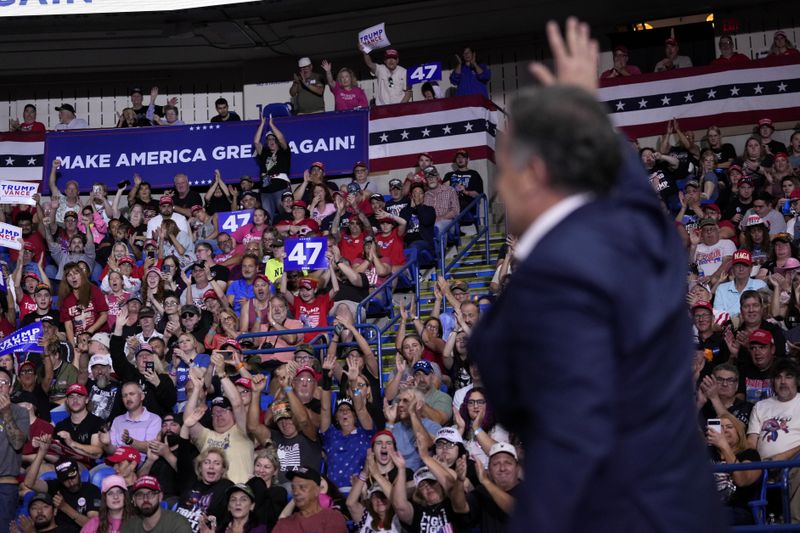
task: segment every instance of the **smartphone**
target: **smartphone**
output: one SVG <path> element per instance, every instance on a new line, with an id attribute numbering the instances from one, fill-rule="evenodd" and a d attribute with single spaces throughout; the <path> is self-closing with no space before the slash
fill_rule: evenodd
<path id="1" fill-rule="evenodd" d="M 716 418 L 718 419 L 708 419 L 707 424 L 707 428 L 708 428 L 718 433 L 721 433 L 721 419 Z"/>
<path id="2" fill-rule="evenodd" d="M 169 272 L 169 265 L 165 264 L 162 264 L 161 268 L 161 272 L 165 273 Z"/>
<path id="3" fill-rule="evenodd" d="M 224 361 L 231 361 L 232 359 L 233 352 L 231 351 L 220 351 L 222 352 L 218 352 L 223 356 Z"/>
<path id="4" fill-rule="evenodd" d="M 131 184 L 129 180 L 123 180 L 117 184 L 118 189 L 123 189 Z"/>
<path id="5" fill-rule="evenodd" d="M 147 251 L 146 254 L 146 258 L 152 258 L 154 259 L 156 255 L 156 252 L 154 251 Z"/>
<path id="6" fill-rule="evenodd" d="M 145 369 L 151 371 L 151 372 L 154 371 L 154 362 L 150 361 L 151 362 L 145 362 Z"/>

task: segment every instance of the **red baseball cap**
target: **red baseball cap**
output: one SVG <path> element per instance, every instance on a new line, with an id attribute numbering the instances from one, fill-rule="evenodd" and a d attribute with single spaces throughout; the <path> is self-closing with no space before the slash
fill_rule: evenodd
<path id="1" fill-rule="evenodd" d="M 87 389 L 82 384 L 74 383 L 67 388 L 66 392 L 66 396 L 69 396 L 71 394 L 78 394 L 85 397 L 88 397 L 88 393 Z"/>
<path id="2" fill-rule="evenodd" d="M 773 121 L 769 118 L 763 118 L 758 121 L 758 126 L 768 126 L 774 129 Z"/>
<path id="3" fill-rule="evenodd" d="M 159 205 L 170 204 L 174 204 L 174 201 L 171 195 L 163 195 L 159 200 Z"/>
<path id="4" fill-rule="evenodd" d="M 739 249 L 734 252 L 733 257 L 732 263 L 735 264 L 739 263 L 744 264 L 748 266 L 752 266 L 752 255 L 748 250 L 744 249 Z"/>
<path id="5" fill-rule="evenodd" d="M 41 279 L 37 273 L 31 270 L 24 273 L 22 277 L 23 280 L 28 277 L 34 278 L 37 282 L 41 282 Z M 27 243 L 25 243 L 27 248 Z"/>
<path id="6" fill-rule="evenodd" d="M 162 492 L 162 490 L 159 481 L 155 477 L 151 476 L 143 476 L 138 479 L 131 492 L 132 494 L 141 489 L 147 489 L 151 490 L 155 492 Z"/>
<path id="7" fill-rule="evenodd" d="M 301 200 L 297 200 L 292 203 L 292 207 L 301 207 L 305 209 L 307 208 L 307 204 L 305 201 Z"/>
<path id="8" fill-rule="evenodd" d="M 137 463 L 140 461 L 140 454 L 138 450 L 131 446 L 124 445 L 116 448 L 113 454 L 106 458 L 106 462 L 110 464 L 116 464 L 125 461 L 131 461 Z"/>
<path id="9" fill-rule="evenodd" d="M 399 58 L 399 54 L 397 50 L 395 49 L 390 48 L 384 51 L 384 58 L 395 58 L 395 59 Z"/>
<path id="10" fill-rule="evenodd" d="M 377 432 L 372 436 L 371 441 L 371 446 L 374 446 L 376 439 L 380 436 L 389 436 L 396 445 L 396 439 L 392 432 L 390 430 L 384 429 Z"/>
<path id="11" fill-rule="evenodd" d="M 248 390 L 252 390 L 252 382 L 249 378 L 241 377 L 234 382 L 234 383 Z"/>
<path id="12" fill-rule="evenodd" d="M 35 249 L 33 242 L 28 241 L 24 241 L 23 246 L 23 247 L 25 250 L 29 250 L 31 251 Z"/>
<path id="13" fill-rule="evenodd" d="M 297 370 L 296 375 L 297 376 L 298 376 L 302 373 L 310 373 L 314 379 L 318 382 L 321 376 L 311 367 L 307 365 L 304 365 Z"/>
<path id="14" fill-rule="evenodd" d="M 300 280 L 299 285 L 301 287 L 313 290 L 314 289 L 318 286 L 318 283 L 316 279 L 309 277 L 305 277 Z"/>
<path id="15" fill-rule="evenodd" d="M 718 213 L 722 213 L 719 207 L 716 203 L 711 203 L 704 205 L 702 208 L 714 211 Z"/>
<path id="16" fill-rule="evenodd" d="M 702 301 L 697 301 L 691 308 L 692 313 L 698 309 L 705 309 L 712 312 L 713 314 L 713 308 L 710 302 L 700 300 Z"/>
<path id="17" fill-rule="evenodd" d="M 117 261 L 118 264 L 128 264 L 132 265 L 134 264 L 134 260 L 130 257 L 128 256 L 124 256 Z"/>
<path id="18" fill-rule="evenodd" d="M 739 165 L 734 165 L 736 164 L 732 165 L 728 168 L 728 174 L 729 176 L 731 172 L 736 171 L 740 173 L 740 174 L 744 174 L 744 173 L 742 169 Z"/>
<path id="19" fill-rule="evenodd" d="M 225 340 L 221 346 L 222 349 L 226 346 L 230 346 L 235 348 L 240 351 L 241 351 L 241 346 L 237 340 L 233 339 L 230 338 Z"/>
<path id="20" fill-rule="evenodd" d="M 256 280 L 262 280 L 266 282 L 268 284 L 270 284 L 269 278 L 265 275 L 263 274 L 258 274 L 253 278 L 253 282 L 254 284 Z"/>
<path id="21" fill-rule="evenodd" d="M 325 164 L 319 161 L 316 161 L 312 163 L 309 168 L 318 167 L 322 170 L 325 171 Z"/>
<path id="22" fill-rule="evenodd" d="M 358 161 L 354 164 L 353 169 L 354 170 L 360 167 L 369 169 L 368 168 L 368 165 L 363 161 Z"/>
<path id="23" fill-rule="evenodd" d="M 202 205 L 201 205 L 193 205 L 190 210 L 191 213 L 194 213 L 204 209 Z"/>
<path id="24" fill-rule="evenodd" d="M 203 300 L 210 299 L 219 299 L 217 294 L 216 293 L 213 289 L 211 289 L 204 292 L 203 296 Z"/>
<path id="25" fill-rule="evenodd" d="M 748 339 L 750 343 L 755 343 L 765 345 L 770 345 L 774 344 L 773 336 L 770 332 L 762 329 L 758 329 L 751 333 Z"/>

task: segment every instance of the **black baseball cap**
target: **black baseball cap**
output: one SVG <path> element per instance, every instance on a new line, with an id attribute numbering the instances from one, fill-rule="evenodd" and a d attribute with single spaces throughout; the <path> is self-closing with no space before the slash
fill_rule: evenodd
<path id="1" fill-rule="evenodd" d="M 286 473 L 286 476 L 290 481 L 296 477 L 312 481 L 318 485 L 321 483 L 321 477 L 318 471 L 312 468 L 304 466 L 301 466 L 296 469 Z"/>
<path id="2" fill-rule="evenodd" d="M 72 112 L 73 114 L 75 113 L 75 109 L 71 104 L 63 103 L 62 102 L 61 106 L 56 107 L 55 110 L 60 112 L 61 110 Z"/>

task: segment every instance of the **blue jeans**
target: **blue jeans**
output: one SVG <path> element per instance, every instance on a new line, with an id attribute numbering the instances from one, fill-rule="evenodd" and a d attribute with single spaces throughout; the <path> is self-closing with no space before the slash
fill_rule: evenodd
<path id="1" fill-rule="evenodd" d="M 268 193 L 262 192 L 260 196 L 262 207 L 266 210 L 270 217 L 270 221 L 274 220 L 275 216 L 279 213 L 278 209 L 281 204 L 282 194 L 288 190 L 292 191 L 287 182 L 287 188 L 274 192 Z"/>
<path id="2" fill-rule="evenodd" d="M 0 533 L 9 533 L 9 525 L 12 520 L 16 519 L 19 500 L 18 496 L 19 486 L 14 484 L 0 484 Z"/>

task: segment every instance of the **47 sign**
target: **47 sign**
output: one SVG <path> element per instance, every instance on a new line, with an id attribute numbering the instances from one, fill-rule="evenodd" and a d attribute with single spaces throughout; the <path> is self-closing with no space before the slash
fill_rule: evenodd
<path id="1" fill-rule="evenodd" d="M 441 80 L 442 76 L 442 65 L 439 61 L 433 63 L 429 63 L 417 65 L 410 68 L 409 80 L 409 85 L 412 85 L 433 80 Z"/>
<path id="2" fill-rule="evenodd" d="M 284 245 L 286 256 L 284 260 L 284 267 L 286 271 L 301 270 L 311 270 L 324 269 L 328 268 L 328 263 L 326 255 L 327 249 L 327 237 L 303 237 L 294 239 L 286 239 Z"/>

